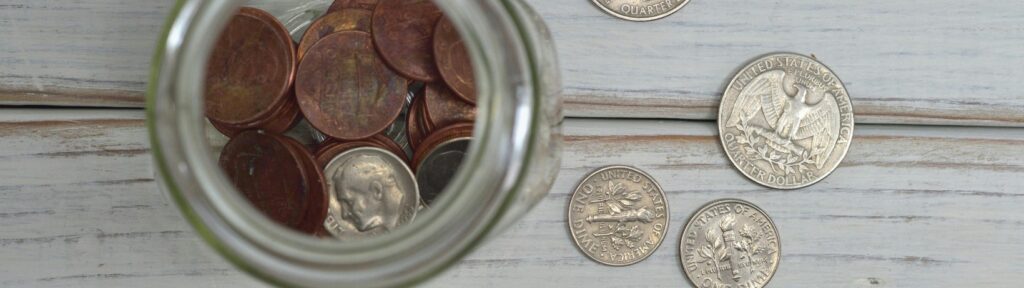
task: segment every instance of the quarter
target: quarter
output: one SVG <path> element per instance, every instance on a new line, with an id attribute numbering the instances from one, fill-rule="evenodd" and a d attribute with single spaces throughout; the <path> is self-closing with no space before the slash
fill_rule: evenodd
<path id="1" fill-rule="evenodd" d="M 632 21 L 650 21 L 660 19 L 672 14 L 679 10 L 689 2 L 689 0 L 592 0 L 599 8 L 612 15 L 619 18 Z"/>
<path id="2" fill-rule="evenodd" d="M 612 266 L 624 266 L 637 263 L 652 255 L 664 240 L 669 220 L 668 204 L 662 188 L 651 176 L 635 168 L 624 166 L 610 166 L 596 170 L 583 179 L 572 194 L 568 208 L 568 221 L 571 237 L 579 249 L 588 257 L 599 263 Z"/>
<path id="3" fill-rule="evenodd" d="M 844 158 L 850 146 L 854 127 L 853 107 L 847 91 L 841 80 L 826 66 L 814 59 L 800 55 L 783 53 L 764 56 L 752 62 L 738 72 L 724 92 L 718 116 L 718 126 L 722 144 L 729 159 L 742 174 L 759 184 L 776 189 L 797 189 L 817 183 L 832 173 Z"/>
<path id="4" fill-rule="evenodd" d="M 690 219 L 684 228 L 680 245 L 680 257 L 687 278 L 697 287 L 744 287 L 757 288 L 764 287 L 771 279 L 777 270 L 781 253 L 781 246 L 778 232 L 773 222 L 765 212 L 755 205 L 741 200 L 727 199 L 712 202 L 699 209 Z"/>

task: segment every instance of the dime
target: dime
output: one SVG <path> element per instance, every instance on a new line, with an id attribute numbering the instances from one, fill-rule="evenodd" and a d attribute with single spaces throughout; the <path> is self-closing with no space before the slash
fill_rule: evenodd
<path id="1" fill-rule="evenodd" d="M 373 10 L 377 4 L 378 0 L 335 0 L 328 10 L 328 13 L 348 8 L 352 8 L 369 10 Z"/>
<path id="2" fill-rule="evenodd" d="M 595 4 L 603 10 L 612 15 L 619 18 L 632 21 L 650 21 L 660 19 L 676 12 L 689 2 L 689 0 L 592 0 Z"/>
<path id="3" fill-rule="evenodd" d="M 623 166 L 610 166 L 593 171 L 581 181 L 572 195 L 568 209 L 568 220 L 570 232 L 577 247 L 588 257 L 602 264 L 613 266 L 624 266 L 634 264 L 643 260 L 655 252 L 664 239 L 669 219 L 668 205 L 663 190 L 651 176 L 635 168 Z"/>
<path id="4" fill-rule="evenodd" d="M 433 4 L 432 0 L 380 0 L 374 11 L 372 23 L 373 38 L 377 48 L 385 62 L 396 71 L 404 76 L 417 81 L 432 82 L 441 78 L 433 56 L 433 38 L 435 25 L 442 15 L 441 10 Z"/>
<path id="5" fill-rule="evenodd" d="M 457 123 L 474 121 L 476 116 L 476 107 L 466 102 L 461 100 L 449 89 L 443 85 L 437 84 L 428 84 L 425 91 L 424 104 L 423 108 L 430 127 L 435 130 L 438 127 L 445 127 Z"/>
<path id="6" fill-rule="evenodd" d="M 298 148 L 297 143 L 291 143 L 283 137 L 250 130 L 238 134 L 226 144 L 219 159 L 219 164 L 229 179 L 242 194 L 259 211 L 275 222 L 305 233 L 314 233 L 326 214 L 326 197 L 322 182 L 322 177 L 312 164 L 312 158 L 306 158 Z"/>
<path id="7" fill-rule="evenodd" d="M 367 138 L 384 130 L 398 117 L 404 105 L 408 82 L 383 65 L 375 53 L 370 35 L 364 32 L 352 31 L 344 31 L 332 34 L 324 38 L 312 47 L 300 65 L 296 85 L 296 94 L 300 108 L 310 123 L 320 131 L 332 137 L 347 140 Z"/>
<path id="8" fill-rule="evenodd" d="M 435 27 L 434 44 L 434 54 L 437 65 L 445 83 L 462 99 L 471 103 L 475 103 L 476 95 L 473 69 L 469 54 L 458 32 L 450 21 L 446 18 L 442 18 Z"/>
<path id="9" fill-rule="evenodd" d="M 329 162 L 324 170 L 328 185 L 329 197 L 328 214 L 323 224 L 327 231 L 337 238 L 345 240 L 354 239 L 386 233 L 412 221 L 416 215 L 420 202 L 419 193 L 412 173 L 403 161 L 392 153 L 382 149 L 369 147 L 363 147 L 350 150 L 339 155 Z"/>
<path id="10" fill-rule="evenodd" d="M 779 264 L 781 249 L 779 234 L 773 222 L 763 210 L 745 201 L 728 199 L 713 202 L 706 205 L 693 215 L 684 229 L 680 243 L 680 257 L 687 278 L 697 287 L 743 287 L 758 288 L 763 287 L 771 280 Z"/>
<path id="11" fill-rule="evenodd" d="M 341 31 L 360 31 L 369 33 L 371 28 L 370 23 L 373 11 L 361 9 L 344 9 L 337 11 L 331 12 L 316 20 L 311 24 L 301 40 L 297 50 L 298 59 L 301 61 L 308 50 L 320 40 L 329 35 Z"/>
<path id="12" fill-rule="evenodd" d="M 288 96 L 291 89 L 295 73 L 296 61 L 294 45 L 286 29 L 275 17 L 264 11 L 253 8 L 244 7 L 230 21 L 218 40 L 207 65 L 205 88 L 205 114 L 212 120 L 225 125 L 244 125 L 264 119 L 280 107 L 284 101 L 292 101 Z"/>
<path id="13" fill-rule="evenodd" d="M 720 106 L 718 125 L 722 143 L 731 162 L 748 178 L 759 184 L 776 189 L 794 189 L 809 186 L 823 179 L 835 170 L 848 151 L 854 127 L 853 107 L 849 96 L 843 84 L 829 68 L 814 59 L 794 54 L 774 54 L 757 59 L 739 71 L 726 89 Z"/>

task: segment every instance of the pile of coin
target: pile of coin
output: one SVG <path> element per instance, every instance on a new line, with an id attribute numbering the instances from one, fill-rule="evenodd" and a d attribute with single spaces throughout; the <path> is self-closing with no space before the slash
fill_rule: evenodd
<path id="1" fill-rule="evenodd" d="M 207 66 L 205 93 L 206 116 L 212 127 L 230 139 L 221 151 L 219 163 L 231 182 L 254 207 L 275 222 L 304 233 L 346 239 L 378 235 L 413 221 L 418 211 L 434 202 L 458 169 L 471 140 L 476 111 L 476 94 L 470 57 L 456 29 L 430 0 L 338 0 L 319 18 L 312 22 L 296 44 L 287 30 L 273 15 L 255 8 L 243 7 L 230 21 L 217 42 Z M 296 133 L 312 134 L 295 138 Z"/>

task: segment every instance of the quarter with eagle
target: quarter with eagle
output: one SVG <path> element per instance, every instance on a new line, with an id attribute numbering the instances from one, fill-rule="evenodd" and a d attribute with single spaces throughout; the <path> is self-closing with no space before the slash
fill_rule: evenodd
<path id="1" fill-rule="evenodd" d="M 820 181 L 832 173 L 846 155 L 852 140 L 854 125 L 853 106 L 845 86 L 833 71 L 815 59 L 801 55 L 783 53 L 764 56 L 752 62 L 738 72 L 724 92 L 719 112 L 718 123 L 721 140 L 728 158 L 742 174 L 759 184 L 776 189 L 796 189 L 809 186 Z"/>

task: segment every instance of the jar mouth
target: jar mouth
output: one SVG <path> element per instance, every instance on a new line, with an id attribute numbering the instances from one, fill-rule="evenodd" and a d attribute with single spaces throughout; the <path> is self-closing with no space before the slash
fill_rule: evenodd
<path id="1" fill-rule="evenodd" d="M 205 64 L 219 33 L 230 17 L 245 1 L 179 0 L 171 14 L 164 37 L 155 57 L 147 100 L 147 118 L 157 170 L 165 188 L 200 235 L 222 255 L 250 274 L 274 284 L 315 287 L 344 285 L 362 287 L 407 285 L 426 279 L 465 255 L 493 228 L 511 203 L 527 162 L 537 114 L 531 63 L 515 18 L 502 1 L 441 0 L 436 3 L 460 31 L 472 59 L 479 97 L 474 137 L 462 166 L 438 200 L 412 223 L 377 237 L 346 242 L 323 241 L 277 225 L 257 211 L 237 191 L 217 165 L 204 135 L 202 90 Z"/>

